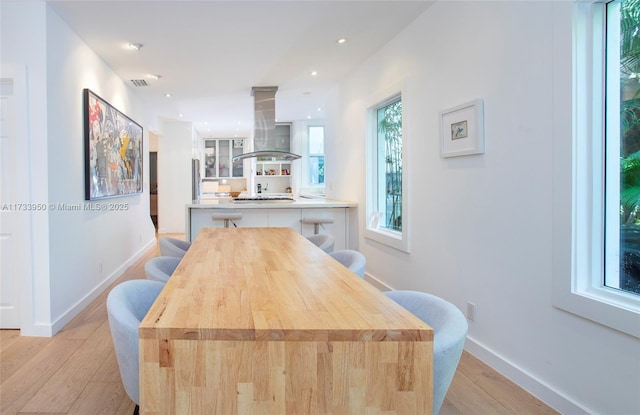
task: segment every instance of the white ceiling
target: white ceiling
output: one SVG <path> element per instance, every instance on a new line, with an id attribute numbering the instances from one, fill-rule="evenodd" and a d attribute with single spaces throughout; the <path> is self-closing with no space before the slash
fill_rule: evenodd
<path id="1" fill-rule="evenodd" d="M 146 1 L 63 1 L 53 0 L 48 2 L 58 15 L 121 77 L 163 118 L 193 122 L 203 137 L 247 137 L 253 127 L 253 99 L 250 94 L 251 86 L 278 86 L 276 97 L 276 116 L 279 121 L 301 120 L 308 117 L 323 118 L 325 93 L 354 68 L 391 39 L 433 3 L 429 1 Z M 144 79 L 150 85 L 136 88 L 129 80 Z M 143 47 L 138 52 L 127 47 L 129 43 L 142 43 Z M 336 39 L 346 37 L 348 42 L 339 46 Z M 150 78 L 151 74 L 162 75 L 158 81 Z M 309 75 L 313 71 L 319 72 L 316 76 Z"/>

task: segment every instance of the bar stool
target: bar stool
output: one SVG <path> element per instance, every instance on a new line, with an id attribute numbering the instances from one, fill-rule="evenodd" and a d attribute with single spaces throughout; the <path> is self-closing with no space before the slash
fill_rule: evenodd
<path id="1" fill-rule="evenodd" d="M 232 223 L 234 227 L 238 227 L 237 226 L 234 221 L 242 219 L 242 213 L 228 212 L 230 213 L 213 213 L 212 216 L 212 220 L 216 221 L 217 220 L 223 220 L 224 222 L 224 227 L 226 228 L 230 228 L 229 224 Z"/>
<path id="2" fill-rule="evenodd" d="M 334 221 L 334 219 L 329 217 L 315 217 L 309 216 L 311 217 L 305 217 L 300 220 L 304 224 L 313 224 L 314 226 L 314 234 L 318 234 L 320 226 L 324 228 L 323 224 L 327 224 L 335 222 Z"/>

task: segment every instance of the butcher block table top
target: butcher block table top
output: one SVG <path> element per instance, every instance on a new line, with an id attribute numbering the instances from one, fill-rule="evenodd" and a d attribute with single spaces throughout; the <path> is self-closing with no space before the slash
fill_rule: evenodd
<path id="1" fill-rule="evenodd" d="M 271 341 L 422 341 L 433 342 L 433 332 L 430 327 L 391 300 L 369 283 L 357 276 L 294 230 L 287 228 L 206 228 L 201 231 L 150 310 L 140 325 L 139 334 L 140 339 L 179 339 Z"/>
<path id="2" fill-rule="evenodd" d="M 204 228 L 198 235 L 141 324 L 139 330 L 140 392 L 140 414 L 145 415 L 329 415 L 352 414 L 425 415 L 432 413 L 433 367 L 433 330 L 291 228 Z"/>

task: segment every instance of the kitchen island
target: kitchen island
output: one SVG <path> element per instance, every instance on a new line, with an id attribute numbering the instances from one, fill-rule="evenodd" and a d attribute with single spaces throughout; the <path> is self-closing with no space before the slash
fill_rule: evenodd
<path id="1" fill-rule="evenodd" d="M 318 219 L 330 222 L 319 225 L 319 233 L 327 233 L 333 235 L 335 240 L 335 250 L 356 248 L 357 237 L 350 233 L 350 223 L 357 224 L 357 206 L 356 202 L 334 200 L 321 198 L 308 199 L 304 198 L 296 198 L 292 200 L 276 200 L 272 199 L 235 201 L 230 198 L 220 198 L 195 201 L 191 204 L 186 205 L 186 217 L 185 236 L 188 241 L 193 241 L 202 228 L 224 228 L 224 221 L 214 219 L 214 214 L 225 213 L 242 213 L 242 219 L 234 220 L 231 226 L 240 227 L 289 227 L 304 236 L 315 234 L 313 220 Z"/>

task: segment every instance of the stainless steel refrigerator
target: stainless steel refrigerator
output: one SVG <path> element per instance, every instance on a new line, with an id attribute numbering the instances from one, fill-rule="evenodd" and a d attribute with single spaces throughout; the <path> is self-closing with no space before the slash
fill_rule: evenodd
<path id="1" fill-rule="evenodd" d="M 200 164 L 200 159 L 192 159 L 192 200 L 199 200 L 200 198 L 201 181 Z"/>

